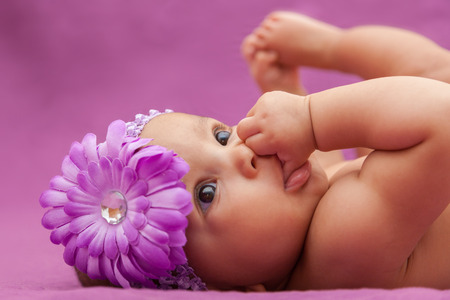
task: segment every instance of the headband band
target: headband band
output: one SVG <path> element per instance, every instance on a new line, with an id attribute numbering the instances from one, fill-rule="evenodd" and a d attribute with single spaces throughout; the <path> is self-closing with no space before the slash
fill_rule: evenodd
<path id="1" fill-rule="evenodd" d="M 75 267 L 93 279 L 108 279 L 112 284 L 126 288 L 140 286 L 152 288 L 205 290 L 206 286 L 188 265 L 183 248 L 186 242 L 185 230 L 187 226 L 187 216 L 192 210 L 191 196 L 180 179 L 190 170 L 188 164 L 174 153 L 160 146 L 148 144 L 152 139 L 142 139 L 138 137 L 146 123 L 161 113 L 152 109 L 149 115 L 136 115 L 135 121 L 126 123 L 118 119 L 109 125 L 105 142 L 97 145 L 96 136 L 90 133 L 85 136 L 81 143 L 75 141 L 64 159 L 61 168 L 62 174 L 51 179 L 49 189 L 43 192 L 40 198 L 41 206 L 49 209 L 42 218 L 43 227 L 51 230 L 50 239 L 55 244 L 61 244 L 65 246 L 63 257 L 67 264 Z"/>
<path id="2" fill-rule="evenodd" d="M 172 113 L 173 111 L 174 110 L 167 109 L 163 112 L 154 109 L 150 109 L 148 115 L 140 114 L 136 114 L 135 116 L 135 120 L 130 122 L 126 122 L 126 131 L 128 136 L 134 137 L 138 137 L 142 131 L 144 127 L 150 120 L 159 115 L 167 113 Z"/>

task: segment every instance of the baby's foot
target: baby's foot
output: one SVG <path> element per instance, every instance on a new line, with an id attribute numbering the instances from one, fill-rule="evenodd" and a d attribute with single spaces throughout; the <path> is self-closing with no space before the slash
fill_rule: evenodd
<path id="1" fill-rule="evenodd" d="M 256 50 L 255 45 L 258 42 L 256 36 L 250 34 L 244 41 L 242 45 L 242 52 L 244 57 L 248 64 L 251 74 L 259 86 L 262 92 L 267 92 L 275 90 L 279 90 L 301 95 L 306 95 L 306 92 L 300 82 L 299 75 L 297 67 L 291 66 L 284 66 L 279 63 L 279 55 L 274 51 L 260 50 Z"/>
<path id="2" fill-rule="evenodd" d="M 342 29 L 296 13 L 288 12 L 274 12 L 268 16 L 256 30 L 250 35 L 254 41 L 253 46 L 255 50 L 273 50 L 279 54 L 279 63 L 286 66 L 298 66 L 303 65 L 324 68 L 333 68 L 334 64 L 333 59 L 333 51 L 342 33 Z"/>

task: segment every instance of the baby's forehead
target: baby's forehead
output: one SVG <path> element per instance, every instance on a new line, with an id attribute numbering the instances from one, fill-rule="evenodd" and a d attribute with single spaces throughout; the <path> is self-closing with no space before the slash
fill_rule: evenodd
<path id="1" fill-rule="evenodd" d="M 174 113 L 162 114 L 157 116 L 147 123 L 144 128 L 142 132 L 141 137 L 149 138 L 146 136 L 142 135 L 159 135 L 168 131 L 175 128 L 183 128 L 190 125 L 198 116 L 182 113 L 172 112 Z"/>
<path id="2" fill-rule="evenodd" d="M 205 131 L 208 127 L 212 119 L 195 115 L 180 113 L 168 113 L 170 114 L 159 115 L 145 125 L 140 137 L 143 138 L 148 138 L 152 139 L 151 144 L 156 144 L 165 147 L 178 153 L 186 147 L 189 146 L 193 147 L 194 146 L 193 142 L 198 142 L 206 135 Z"/>

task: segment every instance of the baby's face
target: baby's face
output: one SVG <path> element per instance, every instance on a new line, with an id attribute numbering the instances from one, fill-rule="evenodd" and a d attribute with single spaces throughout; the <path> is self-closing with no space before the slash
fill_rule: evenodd
<path id="1" fill-rule="evenodd" d="M 284 187 L 282 168 L 277 156 L 258 156 L 239 139 L 234 127 L 228 127 L 213 119 L 177 113 L 171 113 L 159 116 L 151 121 L 143 130 L 141 137 L 154 139 L 153 143 L 158 144 L 174 151 L 190 165 L 190 171 L 183 179 L 188 191 L 192 193 L 194 208 L 188 218 L 189 224 L 186 233 L 188 241 L 185 247 L 189 263 L 210 288 L 237 288 L 262 283 L 269 288 L 275 288 L 288 278 L 298 259 L 308 227 L 316 206 L 327 187 L 327 179 L 315 161 L 311 159 L 312 168 L 311 175 L 306 184 L 297 190 L 287 192 Z"/>

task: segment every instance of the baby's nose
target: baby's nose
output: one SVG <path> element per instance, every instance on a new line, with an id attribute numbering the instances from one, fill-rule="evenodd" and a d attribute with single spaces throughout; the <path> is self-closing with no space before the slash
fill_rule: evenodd
<path id="1" fill-rule="evenodd" d="M 240 172 L 244 176 L 248 178 L 254 178 L 257 173 L 256 164 L 255 166 L 256 161 L 256 157 L 255 153 L 240 140 L 232 146 L 231 160 L 234 165 Z"/>

